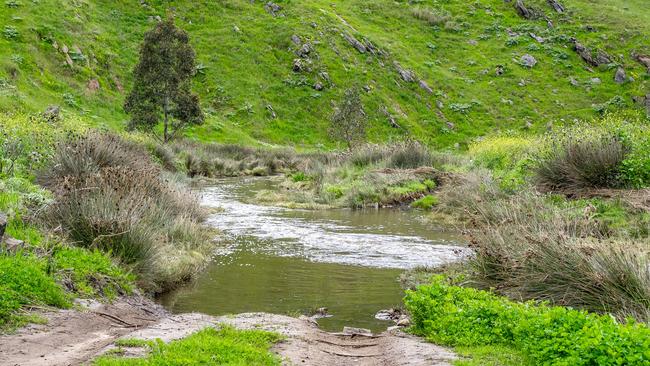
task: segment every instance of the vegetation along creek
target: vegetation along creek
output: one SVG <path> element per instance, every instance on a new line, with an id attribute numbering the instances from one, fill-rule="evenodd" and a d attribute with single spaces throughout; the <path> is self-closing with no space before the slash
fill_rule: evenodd
<path id="1" fill-rule="evenodd" d="M 258 311 L 288 314 L 313 314 L 320 308 L 327 308 L 327 313 L 317 320 L 321 328 L 331 331 L 340 331 L 346 326 L 366 328 L 379 333 L 395 323 L 375 318 L 376 313 L 381 310 L 400 307 L 404 292 L 398 281 L 401 271 L 419 266 L 438 266 L 460 260 L 469 253 L 458 234 L 448 230 L 436 230 L 424 222 L 422 212 L 401 209 L 365 210 L 335 209 L 317 211 L 264 206 L 248 203 L 260 189 L 278 189 L 281 178 L 254 178 L 227 178 L 201 190 L 203 205 L 217 209 L 207 220 L 207 224 L 222 231 L 224 248 L 218 250 L 218 257 L 195 281 L 161 297 L 161 303 L 175 312 L 197 311 L 215 315 Z"/>

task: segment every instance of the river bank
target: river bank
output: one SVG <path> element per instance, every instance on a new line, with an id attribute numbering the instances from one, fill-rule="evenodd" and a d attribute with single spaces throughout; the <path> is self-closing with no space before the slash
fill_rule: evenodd
<path id="1" fill-rule="evenodd" d="M 306 317 L 297 318 L 265 313 L 249 313 L 217 317 L 198 313 L 170 314 L 159 305 L 144 297 L 126 297 L 109 304 L 103 304 L 93 301 L 79 302 L 76 309 L 41 313 L 48 323 L 21 328 L 16 334 L 0 336 L 0 363 L 4 365 L 61 366 L 89 364 L 103 355 L 118 355 L 122 357 L 143 357 L 149 353 L 148 342 L 159 341 L 167 343 L 176 341 L 209 327 L 218 329 L 229 326 L 239 330 L 263 330 L 282 335 L 282 339 L 269 350 L 279 356 L 286 364 L 329 365 L 424 365 L 447 366 L 457 358 L 452 352 L 395 329 L 374 335 L 361 332 L 352 328 L 340 333 L 330 333 L 319 329 L 314 320 Z"/>

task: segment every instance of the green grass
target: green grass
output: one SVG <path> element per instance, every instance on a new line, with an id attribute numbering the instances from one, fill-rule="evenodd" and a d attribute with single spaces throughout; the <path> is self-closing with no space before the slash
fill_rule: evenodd
<path id="1" fill-rule="evenodd" d="M 436 196 L 432 195 L 427 195 L 411 203 L 411 207 L 420 209 L 425 210 L 430 210 L 439 203 L 439 199 Z"/>
<path id="2" fill-rule="evenodd" d="M 147 365 L 194 365 L 198 364 L 207 365 L 281 365 L 279 357 L 269 352 L 271 346 L 282 339 L 278 334 L 256 330 L 238 330 L 228 327 L 224 327 L 220 329 L 206 328 L 184 339 L 165 344 L 161 342 L 149 344 L 152 352 L 145 358 L 128 359 L 111 356 L 104 356 L 95 361 L 96 366 L 113 366 L 122 365 L 126 366 Z M 128 341 L 120 345 L 127 347 L 136 345 L 141 347 L 144 342 Z"/>
<path id="3" fill-rule="evenodd" d="M 280 1 L 283 16 L 273 17 L 264 10 L 263 3 L 230 0 L 219 2 L 149 1 L 147 8 L 137 2 L 40 0 L 8 2 L 0 8 L 0 19 L 6 27 L 0 39 L 0 111 L 42 111 L 50 104 L 62 105 L 64 115 L 81 115 L 90 125 L 120 129 L 128 118 L 121 107 L 143 34 L 155 21 L 173 8 L 178 24 L 189 32 L 201 68 L 193 82 L 208 116 L 206 125 L 189 129 L 188 135 L 199 140 L 253 144 L 263 142 L 299 146 L 335 146 L 326 136 L 332 102 L 340 100 L 344 90 L 354 83 L 370 87 L 362 97 L 370 122 L 369 137 L 372 142 L 409 137 L 447 147 L 493 131 L 542 132 L 549 121 L 591 118 L 604 109 L 634 108 L 630 97 L 647 93 L 649 78 L 642 66 L 631 58 L 632 52 L 650 54 L 647 37 L 650 32 L 650 20 L 644 0 L 629 0 L 623 5 L 614 0 L 577 0 L 567 4 L 567 13 L 558 15 L 542 0 L 528 0 L 525 4 L 544 12 L 555 25 L 549 29 L 543 19 L 529 21 L 519 18 L 511 4 L 500 0 L 398 1 Z M 591 70 L 570 47 L 569 37 L 575 37 L 588 47 L 604 50 L 614 57 L 614 64 Z M 313 45 L 311 72 L 294 73 L 291 69 L 297 47 L 290 39 L 295 34 Z M 367 38 L 387 55 L 361 54 L 344 40 L 340 33 L 348 33 L 361 40 Z M 392 61 L 412 70 L 434 90 L 431 95 L 416 84 L 402 81 Z M 612 80 L 616 65 L 622 65 L 634 81 L 619 85 Z M 415 8 L 444 16 L 445 23 L 414 17 Z M 523 54 L 532 54 L 539 62 L 532 70 L 516 64 Z M 86 89 L 90 79 L 98 79 L 101 88 L 94 93 Z M 63 45 L 68 47 L 73 66 L 66 65 Z M 533 32 L 547 40 L 540 45 L 528 35 Z M 504 65 L 505 73 L 498 77 L 495 72 L 497 65 Z M 311 88 L 318 81 L 325 83 L 322 92 Z M 333 85 L 323 81 L 320 72 L 327 72 Z M 389 115 L 402 127 L 391 127 Z M 277 117 L 273 118 L 267 106 L 271 106 Z M 576 79 L 577 87 L 568 80 Z"/>

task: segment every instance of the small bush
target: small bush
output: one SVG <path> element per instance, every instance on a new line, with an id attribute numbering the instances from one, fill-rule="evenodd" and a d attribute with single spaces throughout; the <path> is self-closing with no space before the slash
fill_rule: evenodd
<path id="1" fill-rule="evenodd" d="M 442 277 L 434 277 L 432 285 L 422 286 L 414 291 L 407 291 L 405 305 L 412 315 L 414 332 L 434 342 L 455 346 L 469 346 L 494 345 L 510 347 L 520 350 L 529 357 L 531 365 L 646 365 L 650 360 L 650 329 L 644 324 L 631 322 L 622 324 L 616 322 L 611 316 L 591 314 L 586 312 L 560 307 L 549 307 L 542 304 L 513 302 L 484 291 L 448 285 Z"/>

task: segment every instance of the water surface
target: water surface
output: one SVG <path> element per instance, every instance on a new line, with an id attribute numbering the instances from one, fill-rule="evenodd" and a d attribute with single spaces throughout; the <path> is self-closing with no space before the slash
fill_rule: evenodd
<path id="1" fill-rule="evenodd" d="M 394 209 L 370 210 L 302 210 L 271 207 L 244 203 L 262 189 L 276 189 L 277 179 L 269 178 L 227 179 L 202 190 L 203 205 L 222 209 L 208 219 L 207 224 L 222 230 L 225 238 L 214 263 L 194 282 L 161 298 L 162 303 L 175 312 L 197 311 L 215 315 L 256 311 L 291 314 L 304 313 L 316 308 L 327 307 L 332 317 L 319 320 L 320 326 L 326 330 L 339 331 L 344 325 L 368 328 L 374 331 L 383 331 L 389 323 L 374 319 L 374 314 L 381 309 L 400 306 L 403 293 L 398 282 L 398 276 L 405 269 L 417 266 L 435 266 L 457 260 L 467 253 L 467 249 L 459 245 L 458 236 L 448 231 L 436 230 L 422 220 L 422 212 Z"/>

